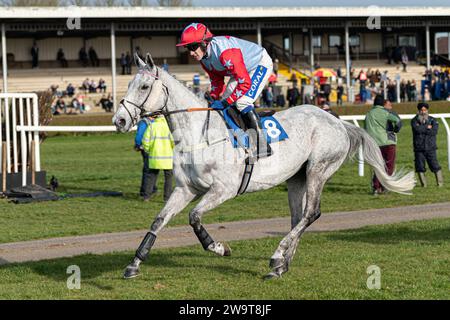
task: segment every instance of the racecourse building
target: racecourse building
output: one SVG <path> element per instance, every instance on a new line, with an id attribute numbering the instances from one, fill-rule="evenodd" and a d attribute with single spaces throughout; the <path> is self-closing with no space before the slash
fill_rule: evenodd
<path id="1" fill-rule="evenodd" d="M 272 56 L 292 65 L 311 66 L 317 61 L 332 60 L 345 61 L 348 68 L 351 61 L 366 59 L 385 60 L 387 55 L 400 60 L 400 49 L 406 50 L 410 60 L 422 59 L 425 65 L 430 66 L 435 53 L 450 57 L 450 7 L 234 7 L 212 8 L 190 7 L 59 7 L 55 8 L 15 7 L 0 8 L 2 35 L 2 54 L 3 74 L 7 74 L 7 68 L 31 68 L 32 59 L 30 51 L 34 43 L 39 47 L 39 66 L 43 68 L 59 66 L 56 58 L 59 48 L 63 49 L 70 68 L 80 66 L 79 51 L 81 47 L 94 48 L 102 65 L 110 65 L 114 73 L 122 53 L 133 52 L 138 46 L 143 53 L 150 52 L 158 63 L 165 59 L 170 64 L 184 64 L 193 63 L 184 49 L 175 46 L 184 27 L 194 21 L 206 23 L 213 33 L 219 35 L 228 34 L 238 36 L 262 44 Z"/>

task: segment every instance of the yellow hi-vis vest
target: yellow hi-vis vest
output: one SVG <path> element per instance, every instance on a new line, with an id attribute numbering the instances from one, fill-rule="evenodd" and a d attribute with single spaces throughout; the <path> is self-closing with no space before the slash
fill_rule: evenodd
<path id="1" fill-rule="evenodd" d="M 174 141 L 165 118 L 162 116 L 157 118 L 150 123 L 149 123 L 142 140 L 142 145 L 145 152 L 149 154 L 149 168 L 154 169 L 173 169 L 173 155 Z"/>

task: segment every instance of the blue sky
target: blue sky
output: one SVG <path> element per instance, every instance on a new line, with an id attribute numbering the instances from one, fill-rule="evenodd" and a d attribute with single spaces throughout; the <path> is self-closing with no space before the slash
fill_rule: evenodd
<path id="1" fill-rule="evenodd" d="M 450 6 L 450 1 L 446 0 L 388 0 L 357 0 L 359 1 L 351 0 L 290 0 L 246 0 L 244 4 L 242 0 L 227 0 L 226 2 L 206 0 L 193 0 L 193 6 L 200 6 L 210 7 L 221 6 L 250 6 L 254 7 L 261 6 L 294 6 L 298 7 L 307 6 L 369 6 L 373 5 L 384 6 L 445 6 Z"/>

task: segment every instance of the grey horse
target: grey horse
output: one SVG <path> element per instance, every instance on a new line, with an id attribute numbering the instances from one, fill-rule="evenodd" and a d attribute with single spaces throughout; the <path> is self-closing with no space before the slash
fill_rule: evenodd
<path id="1" fill-rule="evenodd" d="M 195 95 L 186 87 L 154 63 L 148 53 L 144 61 L 135 55 L 138 72 L 129 85 L 128 90 L 113 118 L 113 122 L 119 132 L 127 132 L 146 114 L 159 112 L 166 116 L 175 141 L 174 170 L 176 185 L 170 198 L 157 216 L 136 252 L 135 257 L 125 270 L 124 279 L 138 276 L 141 262 L 147 258 L 159 232 L 172 218 L 194 200 L 202 198 L 189 214 L 189 222 L 204 249 L 221 256 L 231 255 L 231 249 L 227 244 L 213 240 L 201 223 L 202 215 L 236 196 L 244 173 L 246 153 L 242 148 L 233 148 L 226 126 L 220 114 L 215 111 L 188 112 L 196 108 L 208 108 L 207 101 Z M 398 193 L 409 194 L 415 185 L 414 172 L 404 174 L 399 172 L 391 176 L 386 173 L 383 158 L 375 141 L 362 129 L 340 120 L 312 105 L 302 105 L 278 112 L 274 116 L 284 128 L 290 138 L 273 144 L 274 155 L 258 160 L 254 166 L 252 177 L 246 192 L 254 192 L 268 189 L 287 181 L 289 206 L 291 214 L 291 231 L 282 239 L 270 260 L 270 271 L 265 278 L 280 277 L 288 268 L 303 233 L 321 214 L 320 208 L 321 194 L 325 183 L 347 159 L 353 156 L 359 147 L 363 147 L 364 158 L 387 189 Z"/>

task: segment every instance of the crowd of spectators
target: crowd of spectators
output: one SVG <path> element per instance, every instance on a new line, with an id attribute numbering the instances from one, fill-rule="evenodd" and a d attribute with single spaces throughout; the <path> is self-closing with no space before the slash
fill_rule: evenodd
<path id="1" fill-rule="evenodd" d="M 104 79 L 100 78 L 98 82 L 86 78 L 81 85 L 77 88 L 71 83 L 68 84 L 65 90 L 60 90 L 59 85 L 51 85 L 50 89 L 54 97 L 54 101 L 52 107 L 53 114 L 57 115 L 62 113 L 66 114 L 83 113 L 91 107 L 84 104 L 84 98 L 91 93 L 103 93 L 102 97 L 98 102 L 94 102 L 96 106 L 100 106 L 107 112 L 112 112 L 113 108 L 113 102 L 111 94 L 106 94 L 107 85 Z"/>

